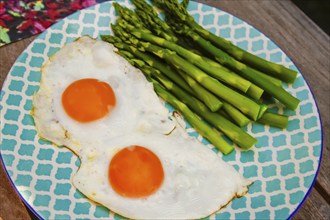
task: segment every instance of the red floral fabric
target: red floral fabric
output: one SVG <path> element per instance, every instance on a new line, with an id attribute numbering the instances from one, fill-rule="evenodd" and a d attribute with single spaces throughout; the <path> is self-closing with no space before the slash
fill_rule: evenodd
<path id="1" fill-rule="evenodd" d="M 106 0 L 0 0 L 0 46 L 25 38 L 43 31 L 56 22 L 66 16 L 76 11 L 105 1 Z"/>

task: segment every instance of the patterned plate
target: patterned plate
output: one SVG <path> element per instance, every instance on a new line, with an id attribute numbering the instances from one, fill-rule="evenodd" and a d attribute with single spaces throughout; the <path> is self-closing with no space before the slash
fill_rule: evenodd
<path id="1" fill-rule="evenodd" d="M 39 89 L 40 73 L 40 68 L 47 59 L 64 45 L 83 35 L 89 35 L 93 37 L 110 33 L 109 23 L 115 21 L 114 9 L 109 1 L 78 12 L 68 17 L 51 27 L 32 42 L 17 60 L 10 71 L 1 91 L 1 154 L 4 165 L 13 184 L 27 205 L 39 216 L 46 219 L 86 218 L 90 219 L 105 218 L 122 218 L 102 206 L 92 202 L 72 186 L 70 179 L 78 168 L 80 163 L 78 158 L 64 147 L 56 147 L 46 141 L 39 139 L 30 113 L 32 106 L 32 96 Z M 209 217 L 211 219 L 281 219 L 291 217 L 302 203 L 312 186 L 318 170 L 322 150 L 321 129 L 320 120 L 316 104 L 309 88 L 302 75 L 298 73 L 298 77 L 293 85 L 285 86 L 291 93 L 300 99 L 301 103 L 296 111 L 289 111 L 274 104 L 272 110 L 290 115 L 289 125 L 286 131 L 258 124 L 248 125 L 245 129 L 259 140 L 253 149 L 243 152 L 238 149 L 223 159 L 233 166 L 246 177 L 254 181 L 247 195 L 235 200 L 219 212 Z M 297 69 L 287 56 L 269 39 L 253 27 L 241 20 L 223 11 L 199 3 L 191 2 L 188 8 L 196 20 L 214 33 L 219 34 L 245 49 L 274 62 L 282 64 L 296 70 Z M 187 131 L 198 138 L 217 154 L 216 149 L 200 136 L 187 124 Z M 132 7 L 128 0 L 120 1 L 127 6 Z"/>

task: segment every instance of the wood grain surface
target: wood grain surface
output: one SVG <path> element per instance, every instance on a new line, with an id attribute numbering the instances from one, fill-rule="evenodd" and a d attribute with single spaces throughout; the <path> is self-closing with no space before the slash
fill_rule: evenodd
<path id="1" fill-rule="evenodd" d="M 323 131 L 323 157 L 316 183 L 305 201 L 294 216 L 293 219 L 330 219 L 330 146 L 329 137 L 330 131 L 329 127 L 330 121 L 330 90 L 330 38 L 318 27 L 299 9 L 290 0 L 200 0 L 196 2 L 201 2 L 221 9 L 231 14 L 240 18 L 255 27 L 271 39 L 289 56 L 300 71 L 309 85 L 316 100 L 321 116 Z M 17 219 L 29 219 L 34 218 L 33 214 L 29 213 L 12 186 L 1 164 L 0 167 L 0 219 L 6 220 Z M 23 50 L 32 42 L 35 37 L 31 37 L 12 44 L 0 47 L 0 86 L 2 87 L 3 82 L 12 65 Z"/>

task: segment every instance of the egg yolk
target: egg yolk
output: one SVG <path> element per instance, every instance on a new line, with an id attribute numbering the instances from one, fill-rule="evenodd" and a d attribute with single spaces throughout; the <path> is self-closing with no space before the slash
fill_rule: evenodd
<path id="1" fill-rule="evenodd" d="M 123 149 L 116 153 L 112 159 L 109 166 L 109 180 L 112 187 L 117 193 L 123 196 L 128 197 L 136 198 L 149 196 L 155 192 L 161 185 L 163 181 L 164 177 L 164 173 L 163 168 L 161 162 L 157 156 L 152 152 L 145 147 L 137 146 L 131 146 Z"/>
<path id="2" fill-rule="evenodd" d="M 116 102 L 116 98 L 114 93 L 111 87 L 108 83 L 100 81 L 96 79 L 87 78 L 85 79 L 81 79 L 74 82 L 67 87 L 62 95 L 62 104 L 67 114 L 73 119 L 80 122 L 90 122 L 101 118 L 108 114 L 113 107 L 115 106 Z"/>

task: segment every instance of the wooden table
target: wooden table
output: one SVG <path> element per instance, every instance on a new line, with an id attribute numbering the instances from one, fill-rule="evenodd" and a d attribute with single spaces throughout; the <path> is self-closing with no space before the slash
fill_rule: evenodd
<path id="1" fill-rule="evenodd" d="M 299 69 L 310 86 L 315 97 L 320 111 L 323 127 L 323 159 L 318 177 L 313 189 L 308 197 L 293 219 L 330 219 L 330 176 L 329 172 L 330 168 L 330 146 L 329 137 L 330 131 L 329 127 L 330 105 L 329 91 L 330 85 L 330 42 L 329 37 L 318 27 L 298 8 L 289 0 L 224 0 L 199 0 L 198 2 L 206 3 L 211 6 L 217 7 L 234 15 L 240 18 L 254 26 L 271 39 L 290 57 Z M 0 219 L 6 220 L 17 219 L 27 219 L 34 218 L 27 210 L 9 182 L 1 163 L 0 172 Z M 12 65 L 21 52 L 26 48 L 29 43 L 33 41 L 34 37 L 31 37 L 0 48 L 0 68 L 1 86 Z"/>

